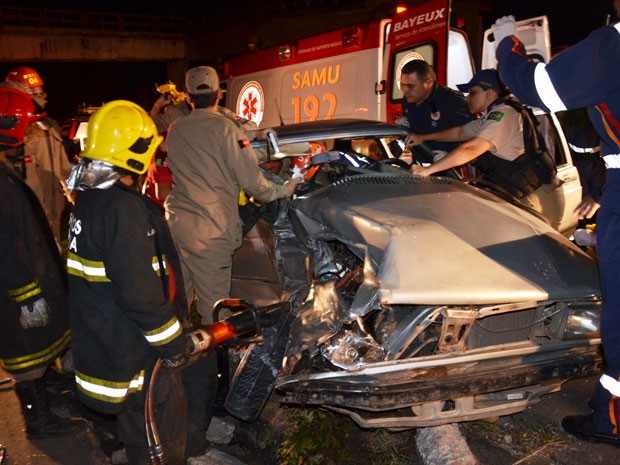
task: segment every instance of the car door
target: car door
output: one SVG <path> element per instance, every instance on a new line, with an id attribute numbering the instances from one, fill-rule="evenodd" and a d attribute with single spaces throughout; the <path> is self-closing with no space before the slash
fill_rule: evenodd
<path id="1" fill-rule="evenodd" d="M 549 216 L 553 216 L 555 222 L 554 227 L 567 237 L 571 236 L 578 223 L 578 218 L 575 211 L 581 200 L 582 190 L 577 169 L 573 164 L 569 149 L 563 131 L 555 114 L 546 114 L 540 110 L 535 109 L 535 113 L 540 124 L 539 128 L 544 136 L 547 147 L 557 166 L 557 176 L 560 182 L 560 188 L 563 195 L 557 196 L 553 199 L 554 194 L 550 192 L 539 194 L 543 196 L 547 195 L 549 199 L 541 199 L 542 203 L 557 211 Z M 537 61 L 548 62 L 551 58 L 550 27 L 547 16 L 540 16 L 523 20 L 517 22 L 517 35 L 524 44 L 529 57 Z M 496 68 L 495 50 L 496 44 L 491 29 L 486 29 L 484 36 L 481 69 Z"/>

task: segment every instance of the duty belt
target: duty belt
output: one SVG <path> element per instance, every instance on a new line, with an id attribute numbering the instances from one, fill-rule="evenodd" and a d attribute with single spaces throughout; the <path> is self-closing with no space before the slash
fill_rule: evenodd
<path id="1" fill-rule="evenodd" d="M 586 147 L 584 148 L 576 146 L 570 143 L 568 143 L 570 149 L 576 153 L 593 153 L 601 151 L 599 146 L 593 147 Z"/>

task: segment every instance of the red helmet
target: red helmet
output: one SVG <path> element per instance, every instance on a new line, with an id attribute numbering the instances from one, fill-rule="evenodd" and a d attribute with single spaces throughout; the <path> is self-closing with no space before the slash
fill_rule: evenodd
<path id="1" fill-rule="evenodd" d="M 20 82 L 27 86 L 30 90 L 36 87 L 42 87 L 44 84 L 44 82 L 38 73 L 33 69 L 29 67 L 21 66 L 20 67 L 16 67 L 10 70 L 7 75 L 5 81 L 9 82 L 12 81 Z"/>
<path id="2" fill-rule="evenodd" d="M 309 181 L 314 175 L 319 168 L 319 165 L 312 165 L 311 160 L 313 155 L 325 152 L 325 144 L 314 142 L 310 142 L 310 150 L 311 154 L 307 155 L 301 155 L 290 159 L 290 173 L 293 178 L 302 176 L 304 181 Z"/>
<path id="3" fill-rule="evenodd" d="M 30 122 L 39 118 L 34 113 L 35 107 L 30 96 L 23 92 L 10 87 L 0 86 L 0 146 L 19 147 L 23 142 L 24 136 L 26 129 Z"/>

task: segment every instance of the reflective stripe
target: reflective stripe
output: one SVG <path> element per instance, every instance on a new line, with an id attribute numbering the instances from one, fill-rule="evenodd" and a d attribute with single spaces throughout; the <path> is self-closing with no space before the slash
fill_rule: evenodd
<path id="1" fill-rule="evenodd" d="M 349 162 L 350 163 L 355 167 L 360 167 L 361 165 L 357 160 L 350 155 L 345 153 L 340 152 L 342 153 Z"/>
<path id="2" fill-rule="evenodd" d="M 600 151 L 600 147 L 595 147 L 587 148 L 589 147 L 584 148 L 580 147 L 574 145 L 569 142 L 568 144 L 571 150 L 572 150 L 577 153 L 592 153 Z"/>
<path id="3" fill-rule="evenodd" d="M 0 364 L 7 372 L 14 372 L 25 369 L 47 364 L 61 353 L 69 343 L 71 338 L 71 331 L 67 330 L 62 336 L 51 345 L 38 352 L 8 359 L 0 359 Z"/>
<path id="4" fill-rule="evenodd" d="M 34 281 L 20 288 L 8 291 L 9 296 L 17 303 L 20 303 L 42 293 L 42 289 L 38 286 L 38 280 L 35 279 Z"/>
<path id="5" fill-rule="evenodd" d="M 539 96 L 542 101 L 550 110 L 552 112 L 563 111 L 567 109 L 558 94 L 548 74 L 544 63 L 538 63 L 535 69 L 534 78 L 535 86 Z"/>
<path id="6" fill-rule="evenodd" d="M 108 277 L 107 279 L 105 267 L 103 261 L 94 261 L 85 259 L 72 252 L 69 252 L 67 260 L 67 266 L 68 274 L 86 279 L 87 281 L 98 282 L 111 282 Z"/>
<path id="7" fill-rule="evenodd" d="M 158 277 L 161 275 L 160 270 L 160 262 L 158 257 L 154 256 L 152 260 L 152 266 Z M 168 274 L 166 260 L 165 254 L 163 255 L 162 256 L 162 263 L 164 270 L 164 274 L 166 275 Z"/>
<path id="8" fill-rule="evenodd" d="M 558 94 L 547 72 L 545 63 L 540 63 L 535 66 L 534 81 L 538 94 L 543 103 L 553 112 L 563 111 L 566 110 L 566 106 Z M 620 23 L 616 23 L 614 27 L 620 34 Z"/>
<path id="9" fill-rule="evenodd" d="M 150 344 L 156 346 L 162 345 L 167 343 L 178 336 L 181 332 L 181 326 L 179 322 L 176 317 L 174 317 L 170 320 L 163 326 L 154 330 L 144 333 L 145 337 Z"/>
<path id="10" fill-rule="evenodd" d="M 114 403 L 120 403 L 124 401 L 127 395 L 133 392 L 142 390 L 144 383 L 144 371 L 141 371 L 135 378 L 128 382 L 113 382 L 87 376 L 77 371 L 75 377 L 76 383 L 81 391 L 88 396 L 105 402 Z"/>
<path id="11" fill-rule="evenodd" d="M 600 383 L 608 392 L 617 397 L 620 397 L 620 381 L 616 380 L 610 376 L 603 374 L 599 381 Z"/>
<path id="12" fill-rule="evenodd" d="M 615 169 L 620 168 L 620 154 L 611 154 L 603 156 L 606 168 L 613 169 Z"/>

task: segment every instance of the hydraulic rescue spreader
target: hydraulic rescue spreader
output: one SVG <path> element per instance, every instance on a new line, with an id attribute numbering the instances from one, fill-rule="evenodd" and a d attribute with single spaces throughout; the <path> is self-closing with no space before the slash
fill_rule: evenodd
<path id="1" fill-rule="evenodd" d="M 215 304 L 213 309 L 214 317 L 214 323 L 206 325 L 201 325 L 189 334 L 189 346 L 188 355 L 205 354 L 209 353 L 225 343 L 241 346 L 262 341 L 262 328 L 273 325 L 283 313 L 283 306 L 275 305 L 259 309 L 249 302 L 241 299 L 222 299 Z M 157 374 L 161 366 L 162 360 L 158 359 L 153 370 L 146 397 L 145 408 L 145 426 L 150 456 L 150 465 L 167 465 L 167 460 L 160 441 L 153 412 L 153 393 L 156 382 Z M 220 312 L 225 308 L 233 314 L 220 321 Z"/>

